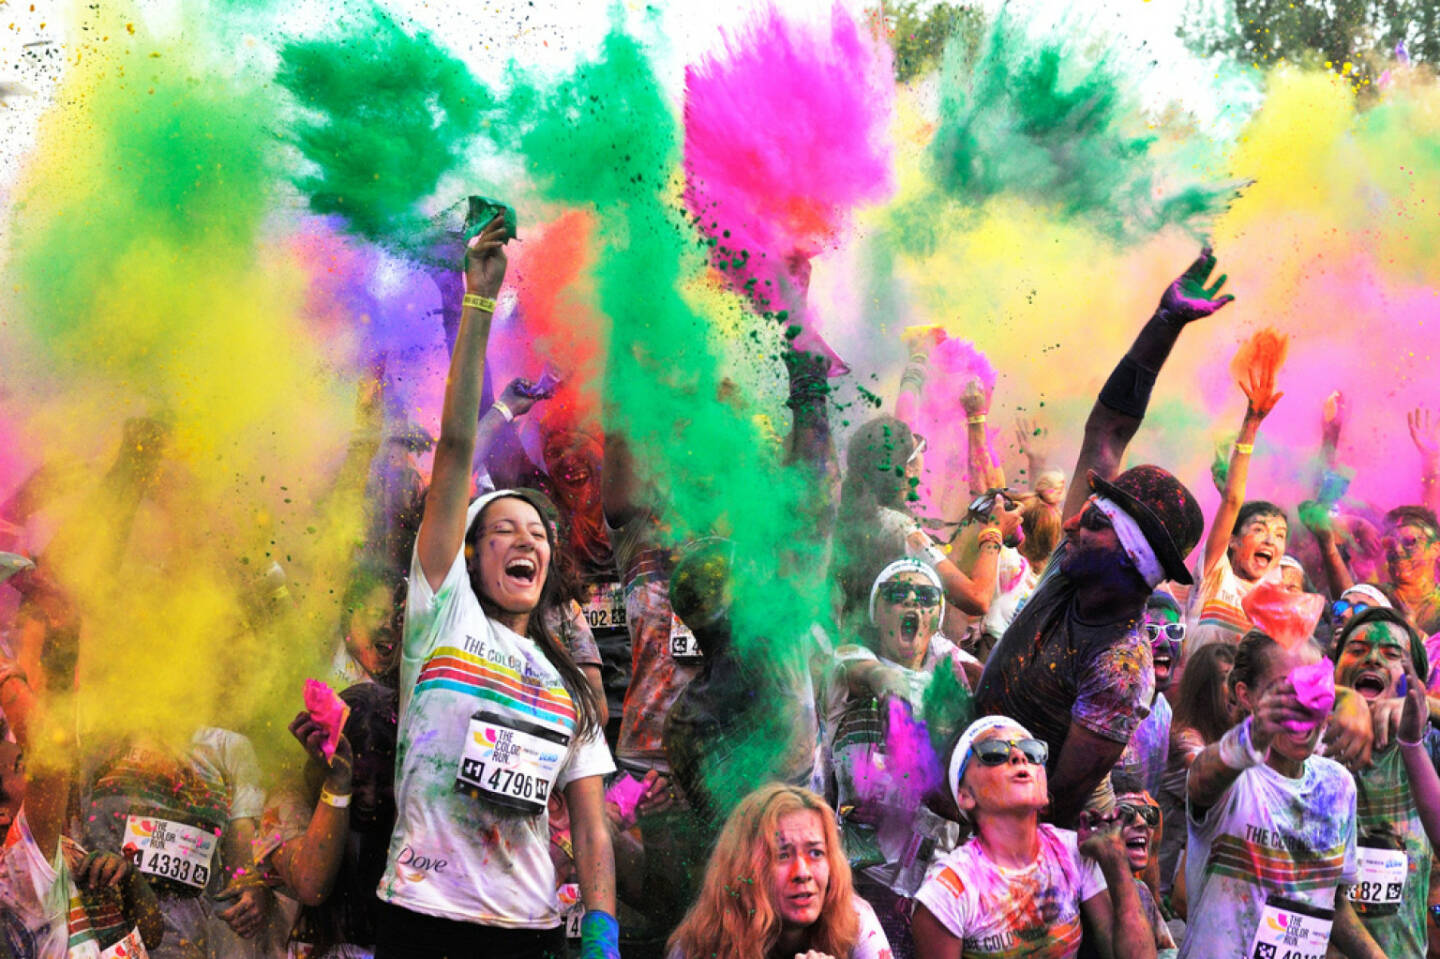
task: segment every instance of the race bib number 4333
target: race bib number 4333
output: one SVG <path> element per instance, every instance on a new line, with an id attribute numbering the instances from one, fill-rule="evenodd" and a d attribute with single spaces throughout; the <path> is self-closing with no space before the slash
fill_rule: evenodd
<path id="1" fill-rule="evenodd" d="M 205 887 L 209 880 L 218 837 L 215 831 L 158 818 L 131 815 L 127 817 L 122 850 L 141 872 L 154 877 L 172 880 L 197 889 Z"/>

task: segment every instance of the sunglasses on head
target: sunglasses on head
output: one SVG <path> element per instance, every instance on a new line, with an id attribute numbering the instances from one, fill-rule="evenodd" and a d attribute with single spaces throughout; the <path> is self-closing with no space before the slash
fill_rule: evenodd
<path id="1" fill-rule="evenodd" d="M 1181 622 L 1164 624 L 1147 622 L 1143 624 L 1146 635 L 1153 645 L 1162 638 L 1168 641 L 1178 643 L 1183 641 L 1186 635 L 1186 624 Z"/>
<path id="2" fill-rule="evenodd" d="M 942 590 L 932 585 L 914 583 L 902 580 L 891 580 L 880 585 L 878 593 L 881 599 L 890 604 L 897 604 L 905 602 L 913 596 L 917 604 L 926 607 L 939 605 Z"/>
<path id="3" fill-rule="evenodd" d="M 1348 612 L 1352 611 L 1357 615 L 1371 608 L 1371 604 L 1359 601 L 1349 601 L 1342 599 L 1335 601 L 1332 605 L 1332 614 L 1336 617 L 1342 617 Z"/>
<path id="4" fill-rule="evenodd" d="M 1000 766 L 1008 762 L 1012 749 L 1019 751 L 1028 763 L 1042 766 L 1048 758 L 1048 745 L 1042 741 L 1027 738 L 1016 740 L 986 739 L 973 744 L 971 751 L 974 758 L 984 766 Z"/>
<path id="5" fill-rule="evenodd" d="M 1160 820 L 1160 811 L 1157 805 L 1129 803 L 1117 803 L 1116 810 L 1121 823 L 1128 823 L 1134 816 L 1139 816 L 1147 826 L 1154 827 L 1158 825 Z"/>

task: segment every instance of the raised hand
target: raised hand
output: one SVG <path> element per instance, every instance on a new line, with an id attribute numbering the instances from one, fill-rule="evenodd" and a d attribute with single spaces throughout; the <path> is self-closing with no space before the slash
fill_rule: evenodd
<path id="1" fill-rule="evenodd" d="M 979 378 L 973 377 L 966 381 L 961 397 L 961 405 L 967 415 L 972 416 L 984 415 L 988 412 L 989 401 L 982 383 Z"/>
<path id="2" fill-rule="evenodd" d="M 507 267 L 507 260 L 503 248 L 506 236 L 506 230 L 503 214 L 497 214 L 467 244 L 465 258 L 465 293 L 493 298 L 499 293 Z"/>
<path id="3" fill-rule="evenodd" d="M 1274 390 L 1275 383 L 1274 376 L 1252 370 L 1246 381 L 1240 385 L 1248 400 L 1250 414 L 1260 419 L 1268 415 L 1285 393 Z"/>
<path id="4" fill-rule="evenodd" d="M 1184 273 L 1169 285 L 1162 297 L 1159 309 L 1180 324 L 1185 324 L 1212 314 L 1233 300 L 1234 296 L 1229 294 L 1217 295 L 1228 277 L 1223 274 L 1212 284 L 1207 285 L 1217 260 L 1211 248 L 1207 246 L 1202 249 L 1201 254 Z"/>
<path id="5" fill-rule="evenodd" d="M 537 403 L 537 397 L 532 395 L 533 383 L 524 377 L 517 377 L 509 382 L 498 399 L 507 406 L 514 416 L 518 417 L 529 411 Z"/>
<path id="6" fill-rule="evenodd" d="M 1078 849 L 1081 854 L 1098 862 L 1122 862 L 1127 855 L 1122 835 L 1123 824 L 1115 810 L 1105 815 L 1085 809 L 1078 817 Z"/>
<path id="7" fill-rule="evenodd" d="M 1044 458 L 1048 450 L 1048 431 L 1032 418 L 1016 414 L 1016 435 L 1018 452 L 1023 456 Z"/>
<path id="8" fill-rule="evenodd" d="M 1431 458 L 1440 458 L 1440 415 L 1433 418 L 1429 410 L 1418 408 L 1407 414 L 1407 423 L 1412 441 L 1424 457 Z"/>

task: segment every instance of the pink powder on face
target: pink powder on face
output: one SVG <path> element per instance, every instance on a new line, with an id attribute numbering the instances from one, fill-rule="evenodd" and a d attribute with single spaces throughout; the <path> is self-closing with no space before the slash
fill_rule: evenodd
<path id="1" fill-rule="evenodd" d="M 1306 708 L 1320 714 L 1328 714 L 1333 707 L 1335 699 L 1335 688 L 1332 664 L 1327 661 L 1322 661 L 1311 665 L 1298 667 L 1291 670 L 1289 678 L 1296 691 L 1297 697 Z"/>

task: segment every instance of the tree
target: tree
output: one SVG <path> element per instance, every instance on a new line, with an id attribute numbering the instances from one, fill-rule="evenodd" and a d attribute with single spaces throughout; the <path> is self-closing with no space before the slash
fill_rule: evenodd
<path id="1" fill-rule="evenodd" d="M 971 61 L 976 57 L 984 34 L 985 17 L 978 7 L 943 2 L 929 3 L 918 0 L 902 0 L 896 3 L 882 5 L 886 28 L 894 53 L 894 70 L 897 81 L 904 83 L 937 67 L 945 47 L 952 36 L 959 36 L 966 47 L 966 58 Z"/>
<path id="2" fill-rule="evenodd" d="M 1430 0 L 1209 0 L 1193 0 L 1179 34 L 1201 54 L 1226 53 L 1243 62 L 1266 66 L 1282 60 L 1303 63 L 1324 63 L 1333 70 L 1368 80 L 1373 64 L 1389 58 L 1401 43 L 1410 59 L 1440 64 L 1440 5 Z"/>

